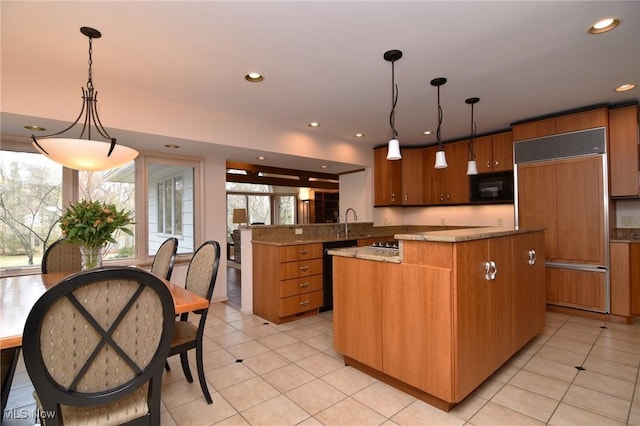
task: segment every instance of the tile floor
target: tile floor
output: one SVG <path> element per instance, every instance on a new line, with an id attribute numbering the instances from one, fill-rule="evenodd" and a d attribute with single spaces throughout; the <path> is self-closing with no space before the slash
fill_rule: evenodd
<path id="1" fill-rule="evenodd" d="M 497 425 L 549 424 L 554 425 L 640 425 L 640 324 L 622 325 L 548 312 L 545 330 L 519 352 L 462 403 L 450 412 L 446 413 L 380 382 L 350 367 L 344 366 L 340 355 L 332 350 L 332 312 L 282 325 L 271 324 L 256 316 L 243 314 L 225 303 L 216 303 L 211 306 L 206 330 L 205 355 L 206 376 L 215 403 L 207 405 L 196 381 L 190 385 L 185 379 L 176 356 L 171 359 L 172 370 L 165 373 L 162 395 L 163 404 L 162 425 Z M 22 363 L 16 372 L 7 408 L 33 408 L 32 387 Z M 6 420 L 5 425 L 34 424 L 30 421 Z"/>

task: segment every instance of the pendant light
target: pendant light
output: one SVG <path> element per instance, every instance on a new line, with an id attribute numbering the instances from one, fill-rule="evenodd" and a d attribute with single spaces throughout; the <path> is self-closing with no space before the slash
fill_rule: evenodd
<path id="1" fill-rule="evenodd" d="M 441 138 L 441 127 L 443 115 L 442 110 L 440 103 L 440 86 L 444 85 L 448 81 L 443 77 L 431 80 L 431 85 L 437 87 L 438 117 L 438 125 L 436 133 L 437 140 L 439 148 L 436 154 L 435 168 L 438 169 L 447 168 L 448 166 L 446 159 L 446 157 Z"/>
<path id="2" fill-rule="evenodd" d="M 390 61 L 392 65 L 392 107 L 390 115 L 390 124 L 392 132 L 392 137 L 388 143 L 388 153 L 386 159 L 389 160 L 400 160 L 402 157 L 400 152 L 399 141 L 397 138 L 398 134 L 395 128 L 395 109 L 398 98 L 398 88 L 395 82 L 395 71 L 394 67 L 395 61 L 399 60 L 402 56 L 402 52 L 399 50 L 390 50 L 385 52 L 383 56 L 385 60 Z"/>
<path id="3" fill-rule="evenodd" d="M 476 124 L 474 120 L 474 105 L 481 100 L 477 97 L 473 97 L 465 100 L 465 104 L 466 103 L 471 105 L 471 125 L 469 147 L 469 157 L 468 164 L 467 175 L 477 175 L 478 173 L 475 155 L 474 153 L 473 140 L 476 133 Z"/>
<path id="4" fill-rule="evenodd" d="M 116 144 L 116 138 L 111 137 L 103 126 L 97 112 L 97 93 L 94 89 L 92 79 L 92 40 L 102 37 L 98 30 L 88 27 L 81 27 L 79 31 L 89 39 L 89 61 L 87 88 L 82 88 L 83 97 L 83 104 L 80 113 L 73 124 L 61 131 L 50 135 L 38 137 L 32 136 L 32 145 L 42 154 L 54 161 L 64 166 L 72 169 L 90 171 L 100 171 L 112 169 L 124 165 L 137 157 L 138 152 L 130 148 Z M 57 137 L 70 130 L 77 125 L 84 114 L 84 121 L 78 138 Z M 92 127 L 94 127 L 98 134 L 109 142 L 100 141 L 92 139 Z M 86 139 L 82 138 L 86 131 Z"/>

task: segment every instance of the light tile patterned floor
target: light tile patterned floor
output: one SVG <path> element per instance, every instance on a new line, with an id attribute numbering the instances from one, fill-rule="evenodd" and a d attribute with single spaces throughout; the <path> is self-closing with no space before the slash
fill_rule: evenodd
<path id="1" fill-rule="evenodd" d="M 211 307 L 206 329 L 205 356 L 206 375 L 215 404 L 207 405 L 197 382 L 187 384 L 176 356 L 170 360 L 172 371 L 164 373 L 162 425 L 512 425 L 542 424 L 557 425 L 640 425 L 640 324 L 623 325 L 548 312 L 545 331 L 520 351 L 461 404 L 448 414 L 345 365 L 340 355 L 332 350 L 332 312 L 286 324 L 274 325 L 252 315 L 244 315 L 224 303 L 215 303 Z M 13 382 L 8 408 L 33 408 L 32 387 L 22 363 Z M 5 425 L 33 424 L 33 420 L 14 420 L 3 421 Z"/>

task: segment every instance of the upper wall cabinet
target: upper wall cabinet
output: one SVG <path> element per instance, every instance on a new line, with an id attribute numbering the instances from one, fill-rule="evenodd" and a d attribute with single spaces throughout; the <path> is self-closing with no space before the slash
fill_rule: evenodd
<path id="1" fill-rule="evenodd" d="M 448 167 L 443 169 L 434 169 L 435 159 L 438 146 L 424 148 L 424 199 L 426 204 L 434 205 L 445 204 L 466 204 L 470 202 L 469 189 L 469 177 L 466 173 L 468 157 L 468 141 L 461 141 L 444 145 L 444 149 L 446 156 Z"/>
<path id="2" fill-rule="evenodd" d="M 402 160 L 386 160 L 387 147 L 374 148 L 374 200 L 375 206 L 401 206 L 420 205 L 424 204 L 423 191 L 423 148 L 402 148 Z"/>
<path id="3" fill-rule="evenodd" d="M 520 124 L 516 124 L 512 126 L 513 136 L 513 141 L 523 140 L 588 129 L 599 127 L 606 127 L 608 123 L 608 118 L 607 107 L 601 108 L 544 119 Z"/>
<path id="4" fill-rule="evenodd" d="M 638 104 L 626 106 L 609 110 L 609 145 L 610 183 L 611 197 L 640 197 L 640 148 Z"/>
<path id="5" fill-rule="evenodd" d="M 511 131 L 485 136 L 474 139 L 474 151 L 476 158 L 478 173 L 485 173 L 513 170 L 513 135 Z"/>

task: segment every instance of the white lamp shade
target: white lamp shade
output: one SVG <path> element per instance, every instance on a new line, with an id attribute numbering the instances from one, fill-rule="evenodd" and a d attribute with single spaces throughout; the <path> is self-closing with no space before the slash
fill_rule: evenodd
<path id="1" fill-rule="evenodd" d="M 477 165 L 475 160 L 469 160 L 468 162 L 467 175 L 476 175 L 478 174 Z"/>
<path id="2" fill-rule="evenodd" d="M 38 144 L 31 143 L 39 152 L 57 163 L 71 169 L 86 171 L 103 171 L 113 169 L 124 165 L 135 159 L 138 155 L 137 151 L 128 147 L 116 144 L 113 151 L 110 156 L 107 156 L 111 145 L 109 142 L 104 142 L 85 139 L 55 138 L 38 139 Z"/>
<path id="3" fill-rule="evenodd" d="M 436 157 L 435 166 L 433 166 L 437 169 L 447 168 L 448 166 L 446 159 L 445 151 L 444 150 L 440 150 L 436 152 Z"/>
<path id="4" fill-rule="evenodd" d="M 299 199 L 303 201 L 309 201 L 310 199 L 310 188 L 302 187 L 303 188 L 299 188 Z"/>
<path id="5" fill-rule="evenodd" d="M 402 159 L 402 157 L 400 151 L 399 142 L 396 138 L 389 140 L 388 147 L 388 153 L 386 159 L 389 160 L 398 160 Z"/>

